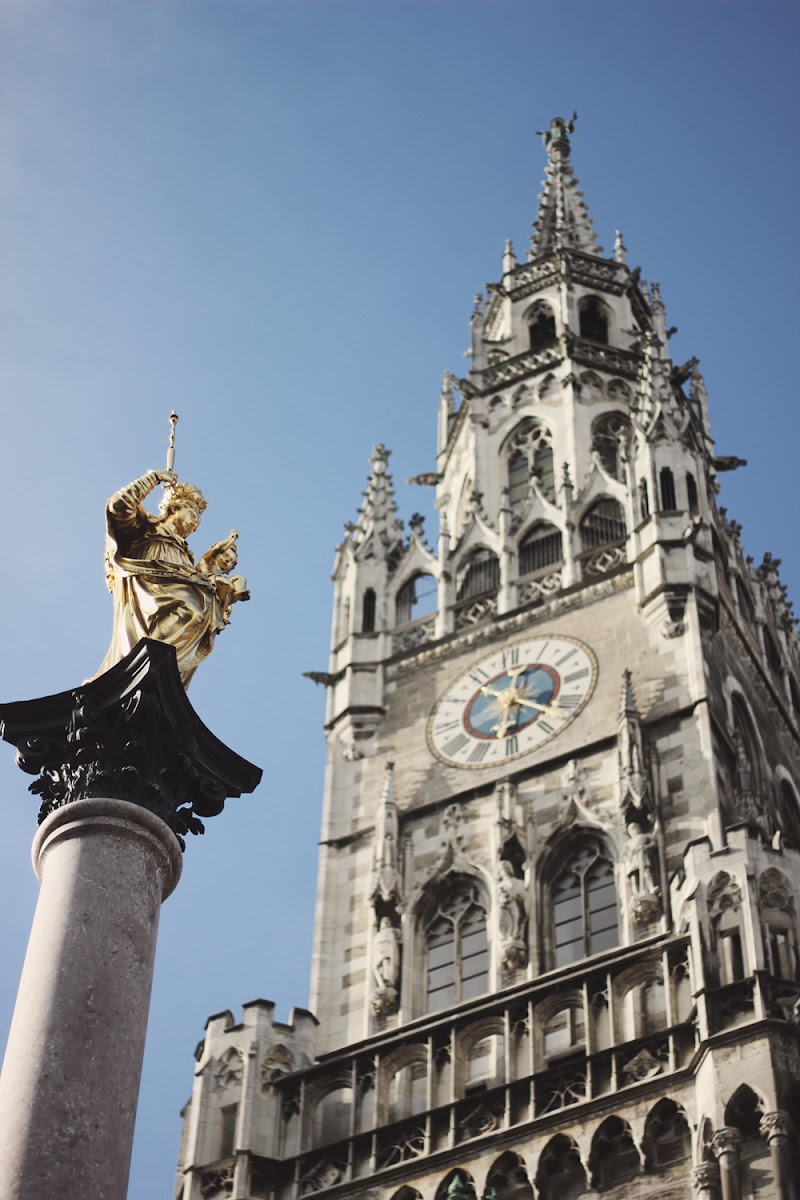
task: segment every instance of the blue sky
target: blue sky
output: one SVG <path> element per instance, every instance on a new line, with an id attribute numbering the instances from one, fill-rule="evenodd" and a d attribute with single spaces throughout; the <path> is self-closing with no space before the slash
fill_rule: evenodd
<path id="1" fill-rule="evenodd" d="M 798 596 L 796 418 L 798 9 L 788 2 L 608 2 L 265 0 L 0 0 L 0 294 L 2 433 L 0 476 L 4 586 L 0 595 L 0 697 L 11 700 L 63 690 L 89 675 L 105 655 L 112 615 L 102 571 L 103 505 L 109 493 L 164 459 L 170 408 L 180 412 L 176 465 L 210 500 L 196 548 L 240 529 L 240 564 L 254 591 L 191 686 L 191 699 L 208 726 L 266 771 L 260 792 L 232 803 L 187 850 L 183 881 L 164 907 L 129 1200 L 170 1195 L 182 1105 L 190 1092 L 194 1049 L 208 1014 L 260 996 L 275 1000 L 279 1019 L 306 1003 L 323 764 L 323 696 L 300 672 L 327 667 L 333 549 L 356 511 L 373 443 L 389 444 L 402 515 L 429 510 L 430 495 L 401 481 L 434 465 L 437 396 L 442 370 L 464 373 L 472 294 L 498 274 L 504 237 L 524 253 L 545 163 L 535 130 L 578 109 L 572 159 L 604 248 L 622 228 L 631 262 L 662 287 L 677 360 L 700 356 L 719 453 L 747 456 L 750 466 L 724 479 L 722 496 L 757 562 L 766 549 L 785 557 L 784 579 Z M 37 891 L 28 858 L 36 807 L 7 747 L 0 757 L 4 834 L 0 850 L 0 1034 L 8 1025 Z"/>

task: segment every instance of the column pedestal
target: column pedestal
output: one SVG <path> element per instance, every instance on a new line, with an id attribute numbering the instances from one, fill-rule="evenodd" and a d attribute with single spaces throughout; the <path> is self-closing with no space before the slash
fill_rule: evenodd
<path id="1" fill-rule="evenodd" d="M 132 803 L 98 798 L 77 801 L 51 814 L 40 827 L 33 844 L 33 862 L 41 886 L 0 1081 L 0 1197 L 9 1200 L 121 1200 L 126 1196 L 161 903 L 175 888 L 181 873 L 181 850 L 176 836 L 161 819 Z"/>

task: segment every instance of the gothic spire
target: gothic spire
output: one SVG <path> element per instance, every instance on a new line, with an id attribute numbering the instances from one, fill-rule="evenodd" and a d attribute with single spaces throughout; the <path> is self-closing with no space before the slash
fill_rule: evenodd
<path id="1" fill-rule="evenodd" d="M 397 518 L 397 506 L 395 500 L 392 476 L 388 471 L 388 461 L 391 451 L 387 450 L 383 444 L 378 444 L 374 448 L 370 459 L 371 471 L 368 481 L 368 485 L 353 533 L 353 540 L 358 546 L 374 535 L 387 547 L 393 545 L 399 539 L 402 523 Z"/>
<path id="2" fill-rule="evenodd" d="M 602 254 L 602 249 L 598 244 L 588 211 L 570 163 L 570 144 L 568 136 L 573 130 L 577 114 L 568 121 L 558 116 L 551 121 L 549 130 L 540 132 L 548 153 L 548 164 L 538 213 L 530 243 L 529 259 L 534 259 L 560 248 L 577 250 L 592 254 Z"/>

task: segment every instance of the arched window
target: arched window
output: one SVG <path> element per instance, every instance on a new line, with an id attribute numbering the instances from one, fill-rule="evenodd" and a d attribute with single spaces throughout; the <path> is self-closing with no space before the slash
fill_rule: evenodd
<path id="1" fill-rule="evenodd" d="M 528 318 L 529 347 L 531 351 L 536 352 L 554 344 L 556 340 L 556 328 L 553 310 L 545 302 L 539 302 L 531 311 Z"/>
<path id="2" fill-rule="evenodd" d="M 427 928 L 427 1011 L 431 1012 L 483 993 L 488 989 L 488 947 L 485 906 L 476 887 L 461 884 L 443 898 Z"/>
<path id="3" fill-rule="evenodd" d="M 609 498 L 597 500 L 583 516 L 580 523 L 581 542 L 584 550 L 591 551 L 623 540 L 627 534 L 623 509 L 617 501 Z"/>
<path id="4" fill-rule="evenodd" d="M 530 493 L 529 482 L 532 476 L 540 493 L 553 504 L 556 498 L 554 457 L 551 432 L 540 423 L 527 421 L 521 424 L 508 441 L 508 481 L 509 503 L 513 505 L 523 502 Z"/>
<path id="5" fill-rule="evenodd" d="M 374 589 L 368 588 L 363 592 L 362 605 L 362 632 L 367 633 L 372 633 L 375 629 L 376 605 L 376 595 Z"/>
<path id="6" fill-rule="evenodd" d="M 691 1132 L 684 1111 L 671 1099 L 663 1098 L 653 1108 L 646 1119 L 643 1142 L 646 1166 L 648 1170 L 659 1170 L 687 1160 L 691 1155 Z"/>
<path id="7" fill-rule="evenodd" d="M 350 1134 L 350 1119 L 353 1106 L 353 1092 L 350 1086 L 338 1086 L 321 1098 L 314 1111 L 314 1145 L 321 1145 L 345 1139 Z"/>
<path id="8" fill-rule="evenodd" d="M 550 1017 L 544 1029 L 543 1044 L 545 1057 L 549 1059 L 583 1049 L 585 1042 L 585 1028 L 583 1007 L 574 1003 L 561 1009 Z"/>
<path id="9" fill-rule="evenodd" d="M 472 1177 L 468 1172 L 459 1167 L 447 1174 L 440 1184 L 435 1194 L 435 1200 L 476 1200 L 476 1194 Z"/>
<path id="10" fill-rule="evenodd" d="M 699 515 L 699 501 L 697 485 L 695 477 L 691 472 L 686 472 L 686 478 L 687 500 L 690 513 L 693 515 Z"/>
<path id="11" fill-rule="evenodd" d="M 521 543 L 519 549 L 519 576 L 548 571 L 562 564 L 563 559 L 562 535 L 560 530 L 548 523 L 540 522 L 533 526 Z"/>
<path id="12" fill-rule="evenodd" d="M 747 589 L 743 581 L 737 575 L 736 582 L 736 592 L 740 613 L 744 621 L 752 626 L 755 625 L 755 613 L 751 599 Z"/>
<path id="13" fill-rule="evenodd" d="M 592 434 L 592 446 L 607 474 L 617 481 L 624 481 L 624 459 L 627 453 L 627 447 L 630 436 L 630 423 L 624 415 L 619 413 L 606 413 L 594 422 Z"/>
<path id="14" fill-rule="evenodd" d="M 458 574 L 457 600 L 462 601 L 497 591 L 499 584 L 499 562 L 496 555 L 487 549 L 476 549 L 461 565 Z"/>
<path id="15" fill-rule="evenodd" d="M 563 1134 L 558 1134 L 547 1143 L 540 1156 L 535 1181 L 538 1189 L 540 1200 L 576 1200 L 587 1190 L 587 1179 L 577 1146 L 574 1140 Z"/>
<path id="16" fill-rule="evenodd" d="M 784 779 L 779 785 L 777 800 L 777 826 L 785 840 L 795 848 L 800 849 L 800 806 L 791 785 Z"/>
<path id="17" fill-rule="evenodd" d="M 760 875 L 758 883 L 759 904 L 768 972 L 775 977 L 787 980 L 798 979 L 798 962 L 795 907 L 795 899 L 792 888 L 786 876 L 775 868 L 769 868 Z"/>
<path id="18" fill-rule="evenodd" d="M 773 1178 L 771 1161 L 766 1139 L 761 1132 L 761 1121 L 765 1112 L 764 1103 L 748 1085 L 742 1084 L 727 1103 L 724 1116 L 724 1124 L 738 1129 L 742 1137 L 739 1153 L 740 1195 L 749 1197 L 757 1193 L 757 1182 Z"/>
<path id="19" fill-rule="evenodd" d="M 435 579 L 431 574 L 420 573 L 408 580 L 398 591 L 395 605 L 396 623 L 400 624 L 420 618 L 436 611 L 437 607 L 437 584 Z"/>
<path id="20" fill-rule="evenodd" d="M 763 632 L 764 648 L 767 661 L 770 668 L 776 676 L 780 679 L 781 675 L 781 660 L 776 643 L 772 635 L 768 629 L 764 627 Z"/>
<path id="21" fill-rule="evenodd" d="M 553 957 L 555 967 L 563 966 L 618 945 L 618 908 L 613 866 L 596 843 L 583 840 L 572 852 L 565 866 L 555 879 L 551 890 Z"/>
<path id="22" fill-rule="evenodd" d="M 664 467 L 660 470 L 659 477 L 661 504 L 661 511 L 666 512 L 672 512 L 677 510 L 677 506 L 674 477 L 672 470 L 668 467 Z"/>
<path id="23" fill-rule="evenodd" d="M 525 500 L 528 495 L 529 486 L 530 468 L 527 456 L 523 450 L 517 448 L 510 457 L 508 464 L 508 482 L 509 504 L 515 505 Z"/>
<path id="24" fill-rule="evenodd" d="M 628 1123 L 617 1115 L 606 1118 L 598 1128 L 593 1138 L 589 1162 L 592 1175 L 593 1186 L 599 1189 L 605 1189 L 632 1180 L 640 1173 L 640 1159 Z"/>
<path id="25" fill-rule="evenodd" d="M 762 786 L 763 772 L 758 742 L 748 713 L 741 700 L 736 696 L 733 702 L 734 764 L 734 800 L 735 820 L 757 822 L 763 815 L 763 790 Z"/>
<path id="26" fill-rule="evenodd" d="M 499 1157 L 488 1172 L 485 1195 L 497 1200 L 533 1200 L 533 1193 L 523 1159 L 517 1154 L 509 1150 Z"/>
<path id="27" fill-rule="evenodd" d="M 607 306 L 597 296 L 586 296 L 579 302 L 579 331 L 581 337 L 603 344 L 609 344 L 609 316 Z"/>

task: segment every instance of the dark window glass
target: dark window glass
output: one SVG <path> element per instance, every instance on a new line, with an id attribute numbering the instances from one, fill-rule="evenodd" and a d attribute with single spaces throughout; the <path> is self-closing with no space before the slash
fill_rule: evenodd
<path id="1" fill-rule="evenodd" d="M 596 846 L 587 844 L 577 850 L 562 873 L 555 880 L 552 891 L 555 966 L 562 966 L 618 945 L 618 904 L 612 864 L 601 856 Z"/>
<path id="2" fill-rule="evenodd" d="M 233 1156 L 235 1145 L 235 1134 L 238 1109 L 236 1104 L 222 1108 L 221 1112 L 222 1124 L 220 1158 L 226 1158 Z"/>
<path id="3" fill-rule="evenodd" d="M 594 504 L 583 517 L 580 524 L 582 543 L 584 550 L 592 550 L 614 542 L 622 541 L 626 534 L 624 514 L 621 505 L 612 499 L 603 499 Z"/>
<path id="4" fill-rule="evenodd" d="M 661 511 L 668 512 L 676 511 L 677 507 L 674 478 L 671 468 L 665 467 L 661 469 L 659 477 L 661 497 Z"/>
<path id="5" fill-rule="evenodd" d="M 488 987 L 488 946 L 485 911 L 474 889 L 467 891 L 459 889 L 442 904 L 427 933 L 427 1011 L 436 1011 L 451 1004 L 485 993 Z"/>
<path id="6" fill-rule="evenodd" d="M 376 596 L 373 588 L 367 588 L 363 594 L 362 607 L 362 632 L 369 633 L 374 632 L 375 628 L 376 604 Z"/>
<path id="7" fill-rule="evenodd" d="M 533 458 L 533 469 L 540 490 L 547 499 L 553 502 L 555 498 L 555 478 L 553 450 L 550 444 L 541 439 L 536 445 Z"/>
<path id="8" fill-rule="evenodd" d="M 686 477 L 687 499 L 689 510 L 692 515 L 698 515 L 699 511 L 699 500 L 696 480 L 693 473 L 687 472 Z"/>
<path id="9" fill-rule="evenodd" d="M 461 580 L 458 588 L 457 599 L 461 601 L 492 592 L 496 592 L 499 585 L 499 563 L 497 557 L 491 552 L 487 550 L 477 550 L 468 560 L 461 570 Z"/>
<path id="10" fill-rule="evenodd" d="M 519 449 L 513 453 L 509 461 L 508 472 L 509 501 L 512 505 L 524 501 L 528 496 L 529 473 L 529 465 L 527 455 Z"/>
<path id="11" fill-rule="evenodd" d="M 579 328 L 581 337 L 604 344 L 608 344 L 609 338 L 609 326 L 607 312 L 602 302 L 596 297 L 591 296 L 581 301 L 579 312 Z"/>
<path id="12" fill-rule="evenodd" d="M 563 559 L 562 538 L 561 531 L 548 524 L 539 524 L 526 536 L 519 549 L 519 572 L 522 576 L 546 570 L 561 564 Z"/>
<path id="13" fill-rule="evenodd" d="M 399 624 L 428 615 L 437 610 L 437 586 L 435 578 L 429 574 L 418 574 L 408 581 L 399 589 L 396 599 L 396 623 Z"/>
<path id="14" fill-rule="evenodd" d="M 650 514 L 648 487 L 646 479 L 642 478 L 639 483 L 639 499 L 640 515 L 642 520 L 646 520 Z"/>
<path id="15" fill-rule="evenodd" d="M 530 350 L 535 352 L 554 344 L 556 340 L 556 331 L 555 320 L 552 310 L 543 304 L 533 312 L 528 325 Z"/>

